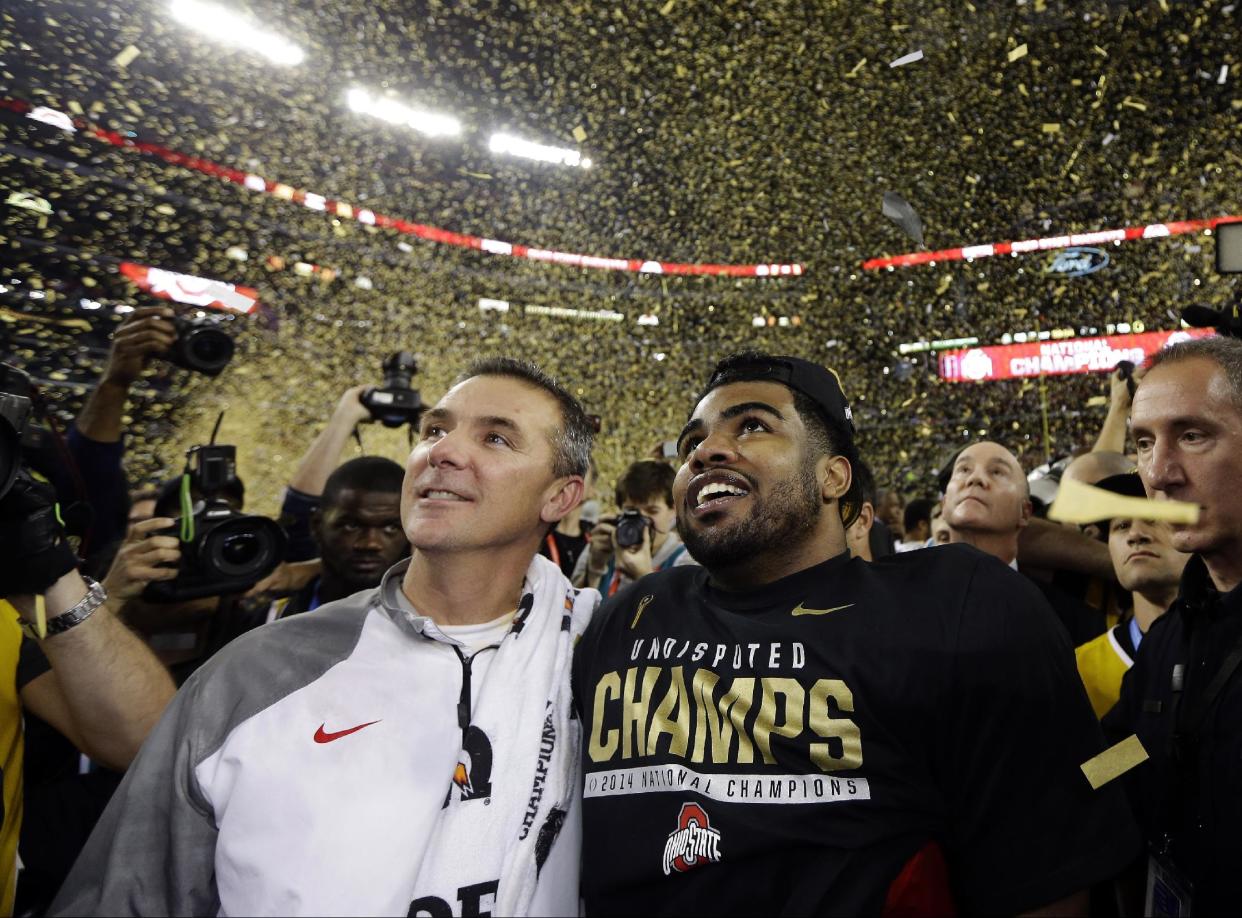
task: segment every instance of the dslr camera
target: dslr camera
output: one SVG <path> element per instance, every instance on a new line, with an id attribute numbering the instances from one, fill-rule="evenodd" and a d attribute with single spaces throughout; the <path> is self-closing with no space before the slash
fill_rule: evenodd
<path id="1" fill-rule="evenodd" d="M 412 379 L 417 370 L 416 361 L 412 353 L 401 351 L 390 355 L 383 363 L 384 382 L 382 387 L 368 389 L 361 397 L 362 404 L 368 409 L 372 417 L 387 427 L 397 428 L 406 424 L 416 426 L 424 410 L 419 391 L 411 387 Z"/>
<path id="2" fill-rule="evenodd" d="M 22 445 L 28 434 L 28 424 L 32 409 L 32 390 L 29 376 L 12 365 L 0 363 L 0 499 L 7 494 L 22 467 Z"/>
<path id="3" fill-rule="evenodd" d="M 654 522 L 636 509 L 623 510 L 616 519 L 614 537 L 615 544 L 620 548 L 631 548 L 641 545 L 644 539 L 644 532 L 649 530 L 654 532 Z"/>
<path id="4" fill-rule="evenodd" d="M 181 541 L 181 560 L 178 575 L 172 580 L 149 583 L 142 597 L 149 602 L 169 603 L 228 593 L 243 592 L 268 575 L 283 559 L 286 540 L 283 530 L 272 519 L 235 512 L 222 495 L 236 478 L 235 447 L 230 445 L 193 446 L 187 453 L 187 466 L 181 482 L 182 515 L 172 527 L 161 534 L 178 536 Z M 192 491 L 197 491 L 201 499 L 192 503 Z"/>
<path id="5" fill-rule="evenodd" d="M 175 316 L 171 319 L 176 331 L 176 340 L 164 356 L 167 361 L 183 368 L 212 377 L 219 375 L 232 359 L 235 349 L 235 344 L 232 338 L 221 326 L 223 319 L 206 315 L 194 318 Z"/>

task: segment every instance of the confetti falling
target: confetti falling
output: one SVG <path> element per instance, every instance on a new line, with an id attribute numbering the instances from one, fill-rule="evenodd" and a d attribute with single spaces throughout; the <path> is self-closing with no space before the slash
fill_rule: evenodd
<path id="1" fill-rule="evenodd" d="M 987 345 L 1019 331 L 1100 329 L 1123 321 L 1172 328 L 1177 303 L 1230 303 L 1237 287 L 1213 275 L 1211 239 L 1192 252 L 1165 240 L 1109 247 L 1114 262 L 1093 276 L 1056 282 L 1038 253 L 888 273 L 859 271 L 862 260 L 910 246 L 875 206 L 888 188 L 914 203 L 933 247 L 986 239 L 1032 239 L 1241 211 L 1235 94 L 1227 78 L 1238 53 L 1237 24 L 1209 3 L 1145 5 L 1044 1 L 1016 6 L 848 0 L 830 11 L 724 0 L 707 16 L 690 3 L 428 2 L 414 15 L 393 0 L 278 0 L 261 6 L 266 25 L 306 50 L 304 64 L 280 69 L 261 56 L 197 38 L 159 8 L 50 0 L 0 10 L 0 92 L 210 162 L 280 179 L 270 196 L 112 148 L 48 124 L 0 114 L 0 346 L 32 369 L 68 418 L 105 359 L 108 334 L 128 309 L 151 301 L 117 274 L 122 260 L 258 289 L 262 314 L 235 322 L 239 354 L 212 382 L 154 362 L 129 407 L 128 457 L 135 480 L 172 472 L 186 446 L 205 439 L 221 407 L 256 509 L 270 513 L 306 444 L 347 385 L 379 381 L 381 359 L 400 345 L 420 355 L 419 387 L 433 400 L 471 356 L 500 353 L 529 355 L 563 377 L 605 423 L 597 453 L 606 483 L 682 424 L 690 400 L 715 358 L 746 344 L 818 359 L 841 370 L 867 455 L 882 482 L 917 482 L 969 436 L 999 435 L 1032 461 L 1090 443 L 1104 408 L 1086 405 L 1105 385 L 1096 377 L 1050 380 L 1050 443 L 1044 444 L 1037 388 L 1007 383 L 949 388 L 934 377 L 935 352 L 897 355 L 898 344 L 974 335 Z M 652 253 L 679 263 L 761 264 L 775 258 L 806 264 L 805 274 L 752 280 L 597 272 L 440 246 L 357 220 L 361 208 L 481 238 L 519 240 L 552 252 Z M 384 86 L 413 105 L 460 118 L 463 137 L 435 140 L 351 116 L 343 99 L 354 84 L 379 91 Z M 495 129 L 547 144 L 590 143 L 591 170 L 563 169 L 490 155 L 486 137 Z M 624 321 L 602 325 L 539 313 L 480 311 L 482 297 L 531 306 L 623 313 Z M 365 448 L 402 458 L 406 432 L 363 427 Z M 47 213 L 3 202 L 16 192 L 48 203 Z M 324 196 L 324 211 L 297 205 L 298 188 Z M 926 56 L 906 70 L 881 66 L 910 56 L 912 46 Z M 339 195 L 352 213 L 326 209 Z"/>

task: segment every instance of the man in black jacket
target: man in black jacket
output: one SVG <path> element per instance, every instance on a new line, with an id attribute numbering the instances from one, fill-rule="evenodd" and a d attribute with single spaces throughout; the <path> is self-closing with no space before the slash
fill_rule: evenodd
<path id="1" fill-rule="evenodd" d="M 1150 627 L 1135 664 L 1123 681 L 1121 699 L 1105 719 L 1105 729 L 1117 739 L 1135 732 L 1150 758 L 1127 775 L 1128 790 L 1150 845 L 1147 914 L 1211 914 L 1231 912 L 1237 903 L 1237 865 L 1242 857 L 1242 646 L 1242 460 L 1242 341 L 1216 337 L 1174 345 L 1154 356 L 1133 400 L 1131 428 L 1138 452 L 1139 473 L 1150 496 L 1197 503 L 1202 509 L 1197 524 L 1174 527 L 1173 547 L 1194 555 L 1185 569 L 1177 602 Z"/>

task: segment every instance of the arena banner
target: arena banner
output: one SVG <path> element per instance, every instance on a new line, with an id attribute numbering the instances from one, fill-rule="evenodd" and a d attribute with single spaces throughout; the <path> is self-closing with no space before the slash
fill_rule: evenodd
<path id="1" fill-rule="evenodd" d="M 122 261 L 119 272 L 140 288 L 155 296 L 189 305 L 248 314 L 258 307 L 258 291 L 251 288 Z"/>
<path id="2" fill-rule="evenodd" d="M 939 376 L 950 382 L 974 382 L 1033 377 L 1041 375 L 1062 375 L 1111 371 L 1124 359 L 1139 365 L 1151 354 L 1173 343 L 1214 334 L 1210 329 L 1189 329 L 1094 337 L 1082 337 L 945 351 L 939 357 Z"/>

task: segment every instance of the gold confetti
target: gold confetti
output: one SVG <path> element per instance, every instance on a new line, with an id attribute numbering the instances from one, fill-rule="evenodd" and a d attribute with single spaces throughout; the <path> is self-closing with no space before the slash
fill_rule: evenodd
<path id="1" fill-rule="evenodd" d="M 114 57 L 113 64 L 120 69 L 125 69 L 138 57 L 141 52 L 135 45 L 128 45 Z"/>
<path id="2" fill-rule="evenodd" d="M 1130 736 L 1082 764 L 1081 769 L 1094 791 L 1148 760 L 1149 756 L 1136 734 Z"/>
<path id="3" fill-rule="evenodd" d="M 572 135 L 577 143 L 581 144 L 585 142 L 587 138 L 587 133 L 585 129 L 582 125 L 578 125 L 573 128 Z"/>
<path id="4" fill-rule="evenodd" d="M 1007 57 L 1009 63 L 1012 63 L 1026 56 L 1028 52 L 1028 47 L 1026 43 L 1024 43 L 1017 46 L 1009 51 Z"/>
<path id="5" fill-rule="evenodd" d="M 1055 521 L 1081 524 L 1121 517 L 1192 525 L 1198 521 L 1201 509 L 1196 504 L 1171 500 L 1155 500 L 1124 496 L 1073 480 L 1063 480 L 1057 496 L 1048 513 L 1048 518 Z"/>

